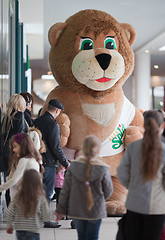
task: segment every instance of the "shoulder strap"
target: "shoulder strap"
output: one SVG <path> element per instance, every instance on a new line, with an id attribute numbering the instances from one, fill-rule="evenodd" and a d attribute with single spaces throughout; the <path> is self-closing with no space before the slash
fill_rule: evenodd
<path id="1" fill-rule="evenodd" d="M 11 127 L 11 123 L 10 123 L 6 136 L 4 141 L 3 146 L 4 147 L 7 141 Z"/>

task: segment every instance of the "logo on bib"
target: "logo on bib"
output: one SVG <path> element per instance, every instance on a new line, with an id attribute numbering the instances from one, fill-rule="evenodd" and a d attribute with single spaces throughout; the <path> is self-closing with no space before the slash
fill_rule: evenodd
<path id="1" fill-rule="evenodd" d="M 117 128 L 114 132 L 109 138 L 109 139 L 112 143 L 112 147 L 113 149 L 117 149 L 121 147 L 120 146 L 123 144 L 123 140 L 125 129 L 125 128 L 123 124 L 118 124 Z"/>

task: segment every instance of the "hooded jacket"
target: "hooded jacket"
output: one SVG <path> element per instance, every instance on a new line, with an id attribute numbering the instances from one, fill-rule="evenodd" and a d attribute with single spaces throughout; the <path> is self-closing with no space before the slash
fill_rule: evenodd
<path id="1" fill-rule="evenodd" d="M 56 213 L 60 213 L 65 215 L 66 211 L 67 201 L 69 204 L 68 215 L 73 218 L 86 219 L 90 220 L 95 219 L 95 220 L 103 218 L 107 216 L 106 209 L 106 200 L 112 195 L 113 187 L 109 169 L 109 166 L 107 165 L 99 159 L 92 160 L 91 165 L 90 176 L 89 181 L 94 201 L 94 205 L 91 210 L 87 209 L 86 193 L 85 176 L 85 172 L 86 166 L 85 161 L 87 159 L 80 157 L 73 161 L 72 161 L 70 166 L 66 174 L 63 187 L 60 193 L 59 202 L 57 206 Z"/>

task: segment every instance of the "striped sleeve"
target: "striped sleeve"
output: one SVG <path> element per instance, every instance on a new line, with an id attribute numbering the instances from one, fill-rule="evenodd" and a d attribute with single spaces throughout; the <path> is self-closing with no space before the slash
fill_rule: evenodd
<path id="1" fill-rule="evenodd" d="M 51 215 L 48 204 L 47 200 L 45 198 L 41 198 L 41 206 L 40 204 L 41 212 L 40 210 L 41 216 L 40 214 L 41 220 L 44 222 L 52 220 L 51 219 Z"/>
<path id="2" fill-rule="evenodd" d="M 7 228 L 13 227 L 12 226 L 14 221 L 15 211 L 15 206 L 14 201 L 10 201 L 12 202 L 10 203 L 8 208 L 7 211 Z"/>

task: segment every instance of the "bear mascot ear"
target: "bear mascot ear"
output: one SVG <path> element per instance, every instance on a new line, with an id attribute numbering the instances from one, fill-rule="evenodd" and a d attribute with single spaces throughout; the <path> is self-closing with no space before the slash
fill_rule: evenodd
<path id="1" fill-rule="evenodd" d="M 58 39 L 60 36 L 62 32 L 66 26 L 68 24 L 60 22 L 58 23 L 57 23 L 51 26 L 51 28 L 49 30 L 48 35 L 48 39 L 51 46 L 52 47 L 54 47 L 57 43 Z"/>
<path id="2" fill-rule="evenodd" d="M 125 23 L 121 23 L 121 25 L 124 30 L 128 41 L 131 47 L 134 42 L 135 41 L 136 33 L 133 27 L 129 24 Z"/>

